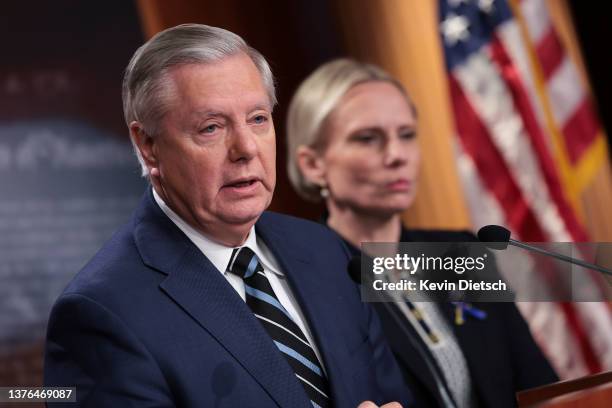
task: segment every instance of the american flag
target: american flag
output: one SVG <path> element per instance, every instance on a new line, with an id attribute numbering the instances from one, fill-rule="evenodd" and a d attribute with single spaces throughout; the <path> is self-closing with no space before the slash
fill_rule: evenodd
<path id="1" fill-rule="evenodd" d="M 606 144 L 590 98 L 576 67 L 568 55 L 552 23 L 544 0 L 441 0 L 439 6 L 441 39 L 443 43 L 456 128 L 458 164 L 474 227 L 496 223 L 507 226 L 518 239 L 534 242 L 586 242 L 589 237 L 577 214 L 577 201 L 580 193 L 606 155 Z M 562 378 L 572 378 L 612 368 L 612 314 L 608 303 L 589 302 L 575 303 L 533 302 L 518 305 L 530 324 L 532 332 Z"/>

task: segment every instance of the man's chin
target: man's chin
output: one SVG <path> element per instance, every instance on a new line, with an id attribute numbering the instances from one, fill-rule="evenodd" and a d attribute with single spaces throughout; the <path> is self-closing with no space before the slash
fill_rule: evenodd
<path id="1" fill-rule="evenodd" d="M 261 215 L 261 213 L 253 214 L 241 216 L 234 216 L 223 217 L 226 224 L 238 227 L 241 226 L 251 226 L 255 224 Z"/>
<path id="2" fill-rule="evenodd" d="M 223 221 L 228 224 L 237 226 L 250 224 L 251 225 L 255 224 L 265 209 L 262 205 L 259 209 L 248 208 L 238 209 L 235 211 L 229 211 L 225 212 L 222 216 Z"/>
<path id="3" fill-rule="evenodd" d="M 247 199 L 236 201 L 231 201 L 225 202 L 223 206 L 218 207 L 219 211 L 217 211 L 217 219 L 231 227 L 239 228 L 243 227 L 247 228 L 255 224 L 261 215 L 267 208 L 269 205 L 271 200 L 260 197 L 254 197 L 251 199 Z"/>

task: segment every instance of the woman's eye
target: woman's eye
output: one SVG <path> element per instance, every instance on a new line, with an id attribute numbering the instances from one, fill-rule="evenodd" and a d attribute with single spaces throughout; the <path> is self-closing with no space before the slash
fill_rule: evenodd
<path id="1" fill-rule="evenodd" d="M 373 134 L 359 134 L 354 136 L 353 140 L 354 140 L 360 143 L 367 144 L 375 142 L 377 138 L 377 136 Z"/>
<path id="2" fill-rule="evenodd" d="M 416 136 L 416 132 L 412 131 L 408 131 L 400 134 L 400 138 L 402 139 L 409 140 L 414 139 Z"/>

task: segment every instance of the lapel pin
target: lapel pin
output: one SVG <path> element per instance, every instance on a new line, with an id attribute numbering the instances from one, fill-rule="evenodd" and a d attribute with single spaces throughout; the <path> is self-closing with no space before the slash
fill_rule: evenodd
<path id="1" fill-rule="evenodd" d="M 465 315 L 467 314 L 479 320 L 483 320 L 487 317 L 487 313 L 483 310 L 476 308 L 472 304 L 464 302 L 451 302 L 455 307 L 455 324 L 459 326 L 465 324 Z"/>

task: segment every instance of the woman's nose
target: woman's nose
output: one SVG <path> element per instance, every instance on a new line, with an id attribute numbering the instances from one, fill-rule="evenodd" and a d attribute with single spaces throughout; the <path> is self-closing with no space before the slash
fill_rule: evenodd
<path id="1" fill-rule="evenodd" d="M 387 139 L 386 143 L 384 147 L 384 165 L 392 167 L 398 166 L 404 164 L 408 159 L 408 154 L 406 146 L 403 144 L 399 138 L 394 136 Z"/>

